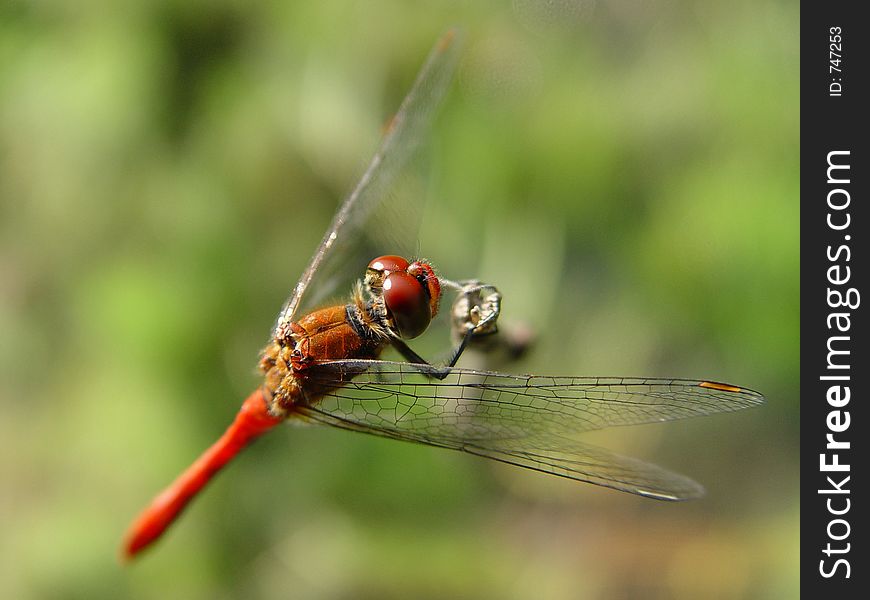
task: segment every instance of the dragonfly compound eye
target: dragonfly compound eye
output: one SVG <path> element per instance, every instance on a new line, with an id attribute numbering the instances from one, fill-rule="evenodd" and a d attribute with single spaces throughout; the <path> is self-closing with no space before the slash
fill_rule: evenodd
<path id="1" fill-rule="evenodd" d="M 383 298 L 389 316 L 392 320 L 397 334 L 404 339 L 412 339 L 423 333 L 427 328 L 433 316 L 430 309 L 430 300 L 427 288 L 414 276 L 406 272 L 392 272 L 383 281 Z"/>
<path id="2" fill-rule="evenodd" d="M 418 280 L 424 287 L 428 295 L 429 300 L 430 318 L 434 318 L 438 313 L 441 294 L 441 289 L 440 282 L 432 267 L 429 263 L 422 261 L 416 261 L 407 268 L 407 272 Z"/>
<path id="3" fill-rule="evenodd" d="M 384 280 L 391 272 L 403 272 L 407 270 L 409 266 L 408 261 L 401 256 L 391 255 L 386 255 L 373 259 L 368 265 L 365 278 L 365 284 L 372 290 L 379 290 L 383 287 Z"/>

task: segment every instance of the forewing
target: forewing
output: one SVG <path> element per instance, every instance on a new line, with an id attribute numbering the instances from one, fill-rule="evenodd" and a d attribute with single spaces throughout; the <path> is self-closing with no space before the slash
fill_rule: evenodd
<path id="1" fill-rule="evenodd" d="M 571 436 L 580 432 L 612 426 L 659 422 L 744 409 L 764 403 L 760 393 L 734 386 L 698 380 L 621 378 L 521 376 L 454 368 L 438 370 L 448 375 L 441 381 L 427 376 L 428 367 L 399 362 L 344 360 L 312 366 L 307 377 L 323 382 L 336 381 L 354 371 L 363 373 L 329 395 L 299 408 L 299 412 L 310 420 L 387 437 L 455 449 L 544 472 L 656 498 L 674 500 L 696 497 L 704 493 L 700 485 L 683 476 L 576 441 Z"/>
<path id="2" fill-rule="evenodd" d="M 349 282 L 362 276 L 369 261 L 377 255 L 403 253 L 408 256 L 414 255 L 422 210 L 422 194 L 399 196 L 393 193 L 396 181 L 426 133 L 451 80 L 459 50 L 459 32 L 450 29 L 438 41 L 430 53 L 412 88 L 389 123 L 380 146 L 360 180 L 338 210 L 323 239 L 280 314 L 275 328 L 290 321 L 298 310 L 311 308 L 337 292 L 346 294 L 350 291 Z"/>

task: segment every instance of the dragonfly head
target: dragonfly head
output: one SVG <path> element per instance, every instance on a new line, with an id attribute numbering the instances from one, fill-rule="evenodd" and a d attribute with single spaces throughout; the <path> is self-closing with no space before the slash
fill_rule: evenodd
<path id="1" fill-rule="evenodd" d="M 369 263 L 365 278 L 365 284 L 372 296 L 383 301 L 386 314 L 396 335 L 403 339 L 413 339 L 424 332 L 438 311 L 441 292 L 440 283 L 431 265 L 424 261 L 409 262 L 402 257 L 390 255 L 376 258 Z"/>

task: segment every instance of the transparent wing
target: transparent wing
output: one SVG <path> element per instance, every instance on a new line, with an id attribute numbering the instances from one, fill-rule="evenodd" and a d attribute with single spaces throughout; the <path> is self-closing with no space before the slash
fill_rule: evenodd
<path id="1" fill-rule="evenodd" d="M 345 382 L 331 394 L 299 408 L 301 415 L 313 421 L 401 440 L 454 449 L 548 473 L 660 499 L 676 500 L 697 497 L 703 493 L 701 486 L 686 477 L 634 459 L 622 457 L 572 439 L 575 434 L 604 427 L 659 422 L 744 409 L 764 403 L 762 394 L 745 388 L 698 380 L 625 378 L 522 376 L 455 368 L 437 370 L 448 375 L 442 380 L 427 378 L 427 368 L 402 362 L 346 360 L 332 361 L 309 368 L 308 377 L 322 383 Z"/>
<path id="2" fill-rule="evenodd" d="M 604 449 L 553 434 L 542 439 L 538 435 L 521 438 L 478 438 L 463 442 L 457 437 L 435 437 L 412 433 L 403 428 L 375 427 L 360 424 L 350 418 L 342 418 L 318 407 L 301 409 L 301 413 L 309 420 L 318 423 L 379 436 L 457 450 L 537 471 L 662 500 L 685 500 L 700 497 L 705 493 L 703 487 L 692 479 L 651 464 L 618 455 Z"/>
<path id="3" fill-rule="evenodd" d="M 459 51 L 459 32 L 452 28 L 440 38 L 430 53 L 413 86 L 389 124 L 380 146 L 357 185 L 338 210 L 310 262 L 281 312 L 276 327 L 291 321 L 298 309 L 313 307 L 338 291 L 345 295 L 350 291 L 350 282 L 361 277 L 369 261 L 378 255 L 400 253 L 410 256 L 414 254 L 422 209 L 422 195 L 400 196 L 393 193 L 397 178 L 424 136 L 449 85 Z M 347 289 L 338 289 L 343 283 Z"/>

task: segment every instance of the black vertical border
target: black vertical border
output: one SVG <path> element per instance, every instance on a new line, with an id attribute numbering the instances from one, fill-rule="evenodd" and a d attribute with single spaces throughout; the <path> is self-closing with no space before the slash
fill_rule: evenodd
<path id="1" fill-rule="evenodd" d="M 870 366 L 866 350 L 868 336 L 864 303 L 870 301 L 866 280 L 869 262 L 866 239 L 870 232 L 867 216 L 868 188 L 867 138 L 870 109 L 866 80 L 870 71 L 866 50 L 870 31 L 870 21 L 859 16 L 862 2 L 803 2 L 801 14 L 801 373 L 801 593 L 809 598 L 858 598 L 867 593 L 869 567 L 866 561 L 868 536 L 864 526 L 867 494 L 858 490 L 867 484 L 863 457 L 868 453 L 865 403 L 870 401 L 870 387 L 865 380 Z M 832 382 L 819 379 L 827 373 L 828 339 L 830 335 L 849 335 L 849 382 L 851 401 L 839 410 L 849 411 L 850 425 L 846 431 L 834 434 L 838 440 L 851 442 L 851 448 L 840 452 L 840 462 L 850 464 L 848 495 L 820 494 L 819 490 L 829 488 L 828 475 L 841 482 L 843 473 L 821 473 L 820 454 L 836 452 L 826 449 L 829 411 L 838 410 L 827 403 L 826 393 Z M 861 293 L 861 304 L 856 309 L 828 307 L 828 269 L 835 264 L 850 266 L 850 281 L 839 289 L 854 287 Z M 850 194 L 848 230 L 836 231 L 827 226 L 829 191 L 845 187 Z M 827 183 L 828 152 L 849 150 L 850 182 L 846 186 Z M 830 28 L 842 27 L 842 74 L 830 73 Z M 829 331 L 827 319 L 831 312 L 850 312 L 850 332 Z M 828 524 L 837 517 L 849 521 L 848 537 L 840 541 L 829 539 Z M 824 578 L 820 571 L 820 561 L 824 559 L 829 570 L 839 556 L 850 563 L 850 578 L 846 578 L 843 564 L 833 577 Z M 844 244 L 851 248 L 851 260 L 830 261 L 827 253 Z M 850 501 L 849 511 L 839 517 L 830 513 L 826 502 L 831 497 L 835 510 L 843 507 L 847 496 Z M 850 548 L 846 554 L 826 556 L 824 551 L 830 541 L 833 548 Z M 843 95 L 831 96 L 829 87 L 839 76 Z M 831 530 L 839 537 L 847 529 L 841 522 Z M 843 219 L 842 211 L 834 217 Z"/>

